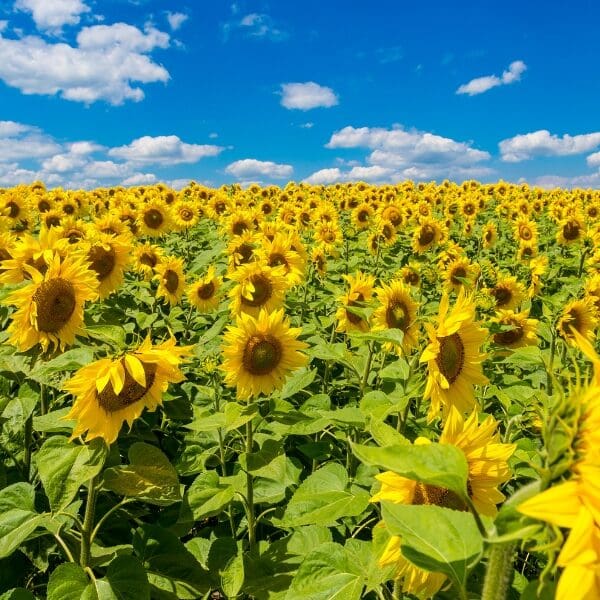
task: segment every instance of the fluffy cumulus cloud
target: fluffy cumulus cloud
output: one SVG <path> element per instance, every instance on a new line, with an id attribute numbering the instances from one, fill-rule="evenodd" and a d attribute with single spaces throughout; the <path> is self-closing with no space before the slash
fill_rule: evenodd
<path id="1" fill-rule="evenodd" d="M 351 169 L 344 171 L 338 168 L 323 169 L 309 176 L 306 181 L 317 183 L 330 183 L 337 181 L 365 180 L 375 182 L 400 181 L 408 178 L 423 180 L 437 178 L 446 178 L 463 179 L 487 176 L 493 172 L 490 168 L 481 164 L 491 158 L 489 153 L 472 147 L 470 143 L 457 141 L 427 132 L 415 130 L 407 130 L 400 126 L 395 126 L 390 129 L 384 128 L 357 127 L 348 126 L 334 133 L 327 144 L 326 148 L 335 149 L 366 148 L 370 151 L 366 158 L 366 165 L 353 165 Z"/>
<path id="2" fill-rule="evenodd" d="M 146 136 L 139 138 L 124 146 L 113 148 L 108 152 L 109 156 L 115 157 L 139 164 L 171 165 L 197 162 L 204 157 L 215 156 L 224 150 L 222 146 L 191 144 L 183 142 L 178 136 L 173 135 L 169 136 Z"/>
<path id="3" fill-rule="evenodd" d="M 507 69 L 503 72 L 501 76 L 492 75 L 475 78 L 467 83 L 460 86 L 455 93 L 459 94 L 466 94 L 470 96 L 481 94 L 495 87 L 511 84 L 520 80 L 522 75 L 527 68 L 526 64 L 520 60 L 512 62 Z"/>
<path id="4" fill-rule="evenodd" d="M 563 156 L 580 154 L 596 149 L 600 144 L 600 132 L 596 132 L 572 136 L 568 134 L 561 136 L 551 133 L 547 130 L 539 130 L 534 132 L 519 135 L 503 140 L 499 144 L 502 160 L 509 162 L 518 162 L 541 156 Z"/>
<path id="5" fill-rule="evenodd" d="M 599 167 L 600 169 L 600 152 L 595 152 L 587 157 L 586 161 L 589 166 L 592 167 Z"/>
<path id="6" fill-rule="evenodd" d="M 262 161 L 254 159 L 242 159 L 229 164 L 225 169 L 227 173 L 232 175 L 237 178 L 245 180 L 253 178 L 282 179 L 289 178 L 293 172 L 293 167 L 290 165 L 277 163 L 269 161 Z"/>
<path id="7" fill-rule="evenodd" d="M 60 186 L 77 189 L 111 185 L 136 185 L 149 184 L 158 181 L 157 174 L 148 171 L 181 163 L 194 164 L 206 156 L 215 156 L 224 148 L 185 143 L 176 136 L 143 137 L 133 140 L 130 144 L 115 148 L 109 148 L 88 140 L 60 142 L 36 127 L 12 121 L 0 121 L 0 186 L 11 186 L 39 179 L 51 186 Z"/>
<path id="8" fill-rule="evenodd" d="M 169 35 L 152 27 L 142 30 L 124 23 L 116 23 L 111 25 L 97 25 L 83 28 L 77 36 L 77 46 L 72 46 L 66 43 L 50 43 L 38 36 L 27 36 L 15 39 L 0 36 L 0 80 L 26 94 L 59 95 L 68 100 L 90 104 L 97 101 L 105 101 L 113 105 L 121 104 L 128 100 L 139 101 L 144 98 L 144 92 L 140 85 L 156 82 L 166 82 L 170 79 L 168 71 L 150 58 L 149 53 L 156 49 L 163 49 L 169 47 Z"/>
<path id="9" fill-rule="evenodd" d="M 320 107 L 331 107 L 339 104 L 339 99 L 336 93 L 330 87 L 322 86 L 312 81 L 303 83 L 286 83 L 281 85 L 281 105 L 288 109 L 298 109 L 304 111 Z"/>
<path id="10" fill-rule="evenodd" d="M 169 25 L 172 31 L 178 30 L 189 17 L 187 14 L 179 12 L 172 12 L 168 11 L 166 15 Z"/>
<path id="11" fill-rule="evenodd" d="M 80 15 L 90 12 L 90 7 L 80 0 L 16 0 L 14 7 L 17 10 L 30 13 L 38 29 L 45 31 L 58 32 L 66 25 L 77 25 L 80 20 Z"/>

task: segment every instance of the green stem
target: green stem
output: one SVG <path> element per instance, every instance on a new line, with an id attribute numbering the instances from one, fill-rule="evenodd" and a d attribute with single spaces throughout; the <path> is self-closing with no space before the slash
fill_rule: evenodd
<path id="1" fill-rule="evenodd" d="M 29 481 L 30 477 L 31 466 L 32 448 L 32 441 L 33 430 L 32 426 L 33 422 L 33 414 L 30 414 L 27 419 L 25 423 L 24 442 L 24 466 L 25 476 Z"/>
<path id="2" fill-rule="evenodd" d="M 483 523 L 470 497 L 466 494 L 465 499 L 467 506 L 473 515 L 477 526 L 480 533 L 484 539 L 487 538 L 487 532 Z"/>
<path id="3" fill-rule="evenodd" d="M 86 503 L 82 534 L 80 558 L 80 564 L 82 568 L 88 567 L 90 556 L 92 537 L 94 530 L 94 525 L 96 502 L 98 491 L 96 484 L 96 478 L 94 477 L 88 482 L 88 493 Z"/>
<path id="4" fill-rule="evenodd" d="M 513 559 L 516 546 L 516 542 L 511 542 L 504 544 L 493 544 L 490 549 L 482 595 L 482 600 L 505 600 L 512 576 L 513 570 Z"/>
<path id="5" fill-rule="evenodd" d="M 547 377 L 546 382 L 548 395 L 551 396 L 553 392 L 553 387 L 552 370 L 555 356 L 556 346 L 556 335 L 554 331 L 552 331 L 551 343 L 550 350 L 550 355 L 547 373 Z"/>
<path id="6" fill-rule="evenodd" d="M 118 510 L 127 504 L 136 501 L 132 498 L 125 498 L 117 504 L 108 510 L 100 519 L 96 525 L 91 533 L 90 538 L 90 545 L 92 544 L 95 538 L 99 532 L 102 526 L 111 515 Z M 85 522 L 82 528 L 85 529 Z"/>
<path id="7" fill-rule="evenodd" d="M 255 535 L 255 528 L 256 526 L 254 510 L 253 477 L 251 473 L 247 470 L 247 494 L 246 492 L 247 510 L 248 534 L 250 551 L 254 548 L 256 542 Z M 253 444 L 253 430 L 252 421 L 249 421 L 246 425 L 246 451 L 247 455 L 252 454 Z"/>
<path id="8" fill-rule="evenodd" d="M 370 372 L 374 352 L 373 351 L 373 344 L 369 342 L 368 349 L 368 356 L 363 376 L 360 382 L 360 392 L 361 398 L 364 394 L 364 391 L 367 385 Z"/>
<path id="9" fill-rule="evenodd" d="M 54 534 L 54 536 L 56 540 L 59 544 L 63 550 L 69 561 L 74 563 L 75 561 L 74 557 L 67 545 L 58 534 Z"/>
<path id="10" fill-rule="evenodd" d="M 42 417 L 48 413 L 48 401 L 47 392 L 45 384 L 41 383 L 40 386 L 40 409 Z"/>

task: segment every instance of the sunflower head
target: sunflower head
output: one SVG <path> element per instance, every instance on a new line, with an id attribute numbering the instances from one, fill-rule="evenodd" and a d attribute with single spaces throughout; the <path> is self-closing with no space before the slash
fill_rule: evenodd
<path id="1" fill-rule="evenodd" d="M 172 257 L 166 257 L 159 263 L 155 269 L 156 274 L 154 278 L 159 282 L 158 288 L 156 293 L 157 297 L 162 297 L 166 299 L 172 307 L 180 302 L 185 290 L 185 279 L 183 259 Z"/>
<path id="2" fill-rule="evenodd" d="M 220 298 L 219 291 L 223 281 L 222 277 L 216 276 L 214 267 L 211 265 L 204 277 L 189 286 L 187 293 L 188 298 L 191 304 L 198 310 L 202 312 L 209 312 L 218 308 Z"/>
<path id="3" fill-rule="evenodd" d="M 534 319 L 529 319 L 529 312 L 525 311 L 518 313 L 511 310 L 499 310 L 497 316 L 492 322 L 503 328 L 494 334 L 492 340 L 499 346 L 506 348 L 513 349 L 525 346 L 537 344 L 537 337 L 536 333 L 537 329 L 538 321 Z"/>
<path id="4" fill-rule="evenodd" d="M 569 302 L 565 307 L 561 316 L 558 321 L 557 326 L 558 332 L 561 337 L 571 344 L 575 346 L 575 339 L 572 330 L 591 341 L 595 338 L 595 330 L 598 325 L 598 314 L 593 300 L 588 296 L 582 299 Z"/>

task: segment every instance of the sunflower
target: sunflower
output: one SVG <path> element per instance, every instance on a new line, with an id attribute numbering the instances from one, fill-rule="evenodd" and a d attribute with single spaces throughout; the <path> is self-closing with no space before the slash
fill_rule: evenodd
<path id="1" fill-rule="evenodd" d="M 524 216 L 517 219 L 514 225 L 514 231 L 515 237 L 519 243 L 522 243 L 536 245 L 538 236 L 537 224 L 532 220 Z"/>
<path id="2" fill-rule="evenodd" d="M 571 301 L 566 305 L 560 318 L 557 324 L 558 334 L 571 344 L 576 345 L 572 329 L 576 330 L 580 335 L 591 341 L 595 339 L 595 330 L 598 325 L 598 317 L 596 308 L 593 300 L 589 296 L 582 299 Z"/>
<path id="3" fill-rule="evenodd" d="M 257 242 L 257 236 L 253 231 L 248 231 L 239 236 L 234 236 L 228 244 L 226 250 L 228 257 L 228 272 L 232 273 L 240 266 L 252 262 L 256 260 L 255 253 Z"/>
<path id="4" fill-rule="evenodd" d="M 245 210 L 238 210 L 231 215 L 225 222 L 225 232 L 230 236 L 240 236 L 247 232 L 255 230 L 254 215 L 252 212 Z"/>
<path id="5" fill-rule="evenodd" d="M 88 234 L 88 229 L 85 222 L 80 219 L 76 219 L 72 217 L 68 217 L 63 220 L 59 229 L 59 233 L 60 237 L 67 239 L 70 245 L 75 245 L 86 238 Z"/>
<path id="6" fill-rule="evenodd" d="M 277 233 L 273 240 L 263 239 L 261 246 L 257 249 L 256 254 L 257 259 L 274 268 L 281 267 L 289 286 L 292 287 L 301 283 L 304 277 L 304 272 L 305 266 L 301 256 L 291 248 L 292 244 L 291 238 L 281 233 Z"/>
<path id="7" fill-rule="evenodd" d="M 487 249 L 492 248 L 496 243 L 498 234 L 496 225 L 492 222 L 488 222 L 484 226 L 482 230 L 482 235 L 483 247 Z"/>
<path id="8" fill-rule="evenodd" d="M 183 259 L 172 257 L 166 257 L 159 263 L 155 269 L 156 274 L 154 279 L 158 280 L 159 284 L 157 289 L 156 296 L 165 298 L 172 307 L 179 303 L 184 293 L 186 283 L 185 279 Z"/>
<path id="9" fill-rule="evenodd" d="M 439 243 L 444 238 L 444 232 L 439 222 L 433 218 L 422 218 L 413 235 L 412 246 L 415 253 L 423 253 Z"/>
<path id="10" fill-rule="evenodd" d="M 183 200 L 179 200 L 171 207 L 171 214 L 176 227 L 183 230 L 193 227 L 199 222 L 199 215 L 194 203 Z"/>
<path id="11" fill-rule="evenodd" d="M 262 309 L 269 312 L 282 306 L 288 286 L 286 279 L 281 267 L 272 268 L 262 263 L 254 262 L 239 267 L 230 277 L 237 283 L 228 294 L 231 299 L 230 310 L 235 315 L 246 313 L 257 317 Z"/>
<path id="12" fill-rule="evenodd" d="M 516 445 L 502 443 L 497 432 L 497 421 L 489 414 L 481 423 L 475 410 L 466 420 L 454 408 L 452 418 L 448 419 L 438 443 L 455 446 L 463 452 L 468 466 L 468 494 L 479 514 L 492 517 L 498 512 L 495 506 L 505 498 L 498 488 L 512 477 L 507 461 L 515 451 Z M 387 501 L 398 504 L 425 505 L 435 505 L 457 510 L 467 510 L 464 501 L 453 492 L 447 489 L 409 479 L 387 470 L 375 477 L 381 484 L 380 491 L 371 498 L 371 502 Z M 402 581 L 403 591 L 421 598 L 429 598 L 437 593 L 445 581 L 445 577 L 438 573 L 430 573 L 413 565 L 401 554 L 401 537 L 392 535 L 379 562 L 383 565 L 397 564 L 397 578 Z M 414 444 L 423 445 L 430 443 L 426 438 L 417 438 Z"/>
<path id="13" fill-rule="evenodd" d="M 257 319 L 247 314 L 240 314 L 235 325 L 229 327 L 224 336 L 223 354 L 224 358 L 222 368 L 225 374 L 225 384 L 237 387 L 237 396 L 241 399 L 248 399 L 261 395 L 267 395 L 282 387 L 287 376 L 294 370 L 305 365 L 309 359 L 301 352 L 308 346 L 297 339 L 301 332 L 301 328 L 290 328 L 288 320 L 284 317 L 284 313 L 281 309 L 270 313 L 262 309 Z"/>
<path id="14" fill-rule="evenodd" d="M 478 265 L 472 263 L 466 258 L 459 258 L 449 263 L 444 274 L 445 283 L 445 287 L 448 292 L 453 291 L 457 292 L 464 288 L 471 288 L 474 284 L 480 272 Z"/>
<path id="15" fill-rule="evenodd" d="M 542 277 L 546 272 L 548 265 L 548 256 L 539 256 L 541 257 L 534 258 L 529 262 L 530 274 L 530 285 L 528 291 L 528 296 L 531 298 L 539 294 L 543 286 Z"/>
<path id="16" fill-rule="evenodd" d="M 143 235 L 155 237 L 163 235 L 170 230 L 171 224 L 170 213 L 166 205 L 163 201 L 156 199 L 152 199 L 139 207 L 138 214 L 138 219 L 137 223 L 139 228 L 139 232 Z"/>
<path id="17" fill-rule="evenodd" d="M 352 212 L 352 221 L 357 230 L 363 230 L 369 228 L 372 219 L 374 214 L 374 210 L 367 202 L 363 202 L 356 207 Z"/>
<path id="18" fill-rule="evenodd" d="M 83 367 L 69 380 L 64 384 L 64 389 L 75 396 L 75 402 L 71 410 L 64 418 L 78 421 L 71 438 L 84 435 L 87 441 L 101 436 L 109 445 L 116 440 L 123 424 L 126 420 L 130 428 L 146 407 L 150 411 L 154 411 L 162 402 L 162 396 L 170 383 L 177 383 L 185 379 L 178 366 L 190 353 L 191 347 L 177 347 L 173 338 L 153 347 L 149 336 L 139 348 L 118 358 L 100 360 Z"/>
<path id="19" fill-rule="evenodd" d="M 510 310 L 499 310 L 497 315 L 491 322 L 506 328 L 493 335 L 493 340 L 495 344 L 507 348 L 513 349 L 525 346 L 536 345 L 538 340 L 536 332 L 537 332 L 538 321 L 534 319 L 529 319 L 529 311 L 525 311 L 517 313 Z"/>
<path id="20" fill-rule="evenodd" d="M 130 245 L 127 237 L 100 233 L 85 243 L 85 248 L 84 252 L 87 260 L 90 264 L 90 269 L 95 273 L 98 280 L 98 291 L 100 299 L 105 298 L 120 287 L 124 278 L 124 272 L 129 262 Z"/>
<path id="21" fill-rule="evenodd" d="M 405 284 L 415 287 L 419 286 L 421 282 L 421 278 L 418 265 L 416 264 L 410 264 L 401 268 L 399 273 L 400 277 Z"/>
<path id="22" fill-rule="evenodd" d="M 483 373 L 481 364 L 486 356 L 479 351 L 486 338 L 486 332 L 475 324 L 475 305 L 472 299 L 461 290 L 454 306 L 449 313 L 449 295 L 444 294 L 440 303 L 437 328 L 429 324 L 425 325 L 431 342 L 425 349 L 419 361 L 428 363 L 428 375 L 424 398 L 432 400 L 428 416 L 429 423 L 438 415 L 441 407 L 445 419 L 453 406 L 463 413 L 471 409 L 476 403 L 472 385 L 483 385 L 488 381 Z"/>
<path id="23" fill-rule="evenodd" d="M 572 215 L 567 217 L 566 217 L 559 222 L 559 228 L 556 237 L 557 243 L 561 245 L 571 245 L 583 239 L 585 235 L 585 228 L 583 216 Z"/>
<path id="24" fill-rule="evenodd" d="M 3 302 L 18 307 L 12 316 L 12 322 L 8 328 L 9 342 L 24 352 L 39 343 L 45 353 L 49 347 L 62 349 L 74 343 L 76 335 L 84 334 L 83 326 L 83 310 L 85 302 L 97 299 L 97 280 L 95 274 L 89 270 L 83 259 L 72 255 L 62 259 L 58 253 L 54 253 L 48 262 L 47 268 L 44 274 L 27 265 L 25 267 L 32 281 L 12 293 Z"/>
<path id="25" fill-rule="evenodd" d="M 215 275 L 215 268 L 211 265 L 208 269 L 206 275 L 188 287 L 187 294 L 190 303 L 198 310 L 202 312 L 210 312 L 218 308 L 220 298 L 219 295 L 219 290 L 223 282 L 222 277 Z"/>
<path id="26" fill-rule="evenodd" d="M 143 274 L 145 280 L 149 280 L 154 276 L 156 268 L 163 258 L 164 254 L 162 249 L 158 246 L 147 243 L 136 245 L 133 251 L 134 265 L 137 271 Z"/>
<path id="27" fill-rule="evenodd" d="M 342 243 L 343 241 L 343 237 L 340 227 L 334 222 L 322 222 L 315 227 L 315 241 L 322 244 L 328 248 L 332 248 Z"/>
<path id="28" fill-rule="evenodd" d="M 416 314 L 418 305 L 411 297 L 409 288 L 399 280 L 393 280 L 389 285 L 383 284 L 373 291 L 381 304 L 375 311 L 373 315 L 373 331 L 384 330 L 390 328 L 401 329 L 404 335 L 402 344 L 398 349 L 407 354 L 417 343 L 418 326 L 416 322 Z M 387 348 L 391 350 L 391 344 L 387 344 Z"/>
<path id="29" fill-rule="evenodd" d="M 505 276 L 498 279 L 495 286 L 492 288 L 488 289 L 489 294 L 494 297 L 496 309 L 511 310 L 521 304 L 525 297 L 525 290 L 522 284 L 518 282 L 515 276 Z"/>
<path id="30" fill-rule="evenodd" d="M 592 275 L 585 281 L 584 288 L 586 295 L 592 298 L 594 304 L 600 313 L 600 272 Z M 0 248 L 0 255 L 2 251 Z"/>
<path id="31" fill-rule="evenodd" d="M 5 197 L 0 200 L 0 213 L 7 217 L 11 223 L 11 226 L 15 226 L 22 221 L 28 221 L 30 217 L 30 208 L 29 203 L 26 198 L 15 192 L 5 194 Z"/>
<path id="32" fill-rule="evenodd" d="M 327 273 L 327 253 L 323 245 L 314 246 L 311 252 L 311 261 L 314 266 L 315 270 L 319 277 L 324 278 Z"/>
<path id="33" fill-rule="evenodd" d="M 12 234 L 8 232 L 0 233 L 0 275 L 6 270 L 2 267 L 2 262 L 6 260 L 7 261 L 12 259 L 12 252 L 16 241 Z"/>
<path id="34" fill-rule="evenodd" d="M 370 300 L 373 292 L 374 276 L 364 274 L 359 271 L 355 276 L 349 275 L 343 276 L 350 285 L 349 291 L 338 299 L 341 303 L 336 312 L 337 326 L 337 331 L 351 332 L 352 331 L 360 331 L 365 332 L 369 330 L 369 322 L 354 310 L 366 308 L 366 303 Z"/>

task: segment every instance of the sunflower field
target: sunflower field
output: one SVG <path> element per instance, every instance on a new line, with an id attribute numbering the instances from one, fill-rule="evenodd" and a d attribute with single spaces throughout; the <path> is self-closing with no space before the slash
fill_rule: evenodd
<path id="1" fill-rule="evenodd" d="M 83 191 L 47 190 L 41 182 L 0 190 L 0 600 L 193 600 L 518 599 L 600 599 L 600 360 L 594 339 L 600 320 L 600 191 L 547 189 L 504 183 L 405 183 L 395 185 L 339 184 L 207 188 L 193 182 L 178 192 L 163 185 Z"/>

